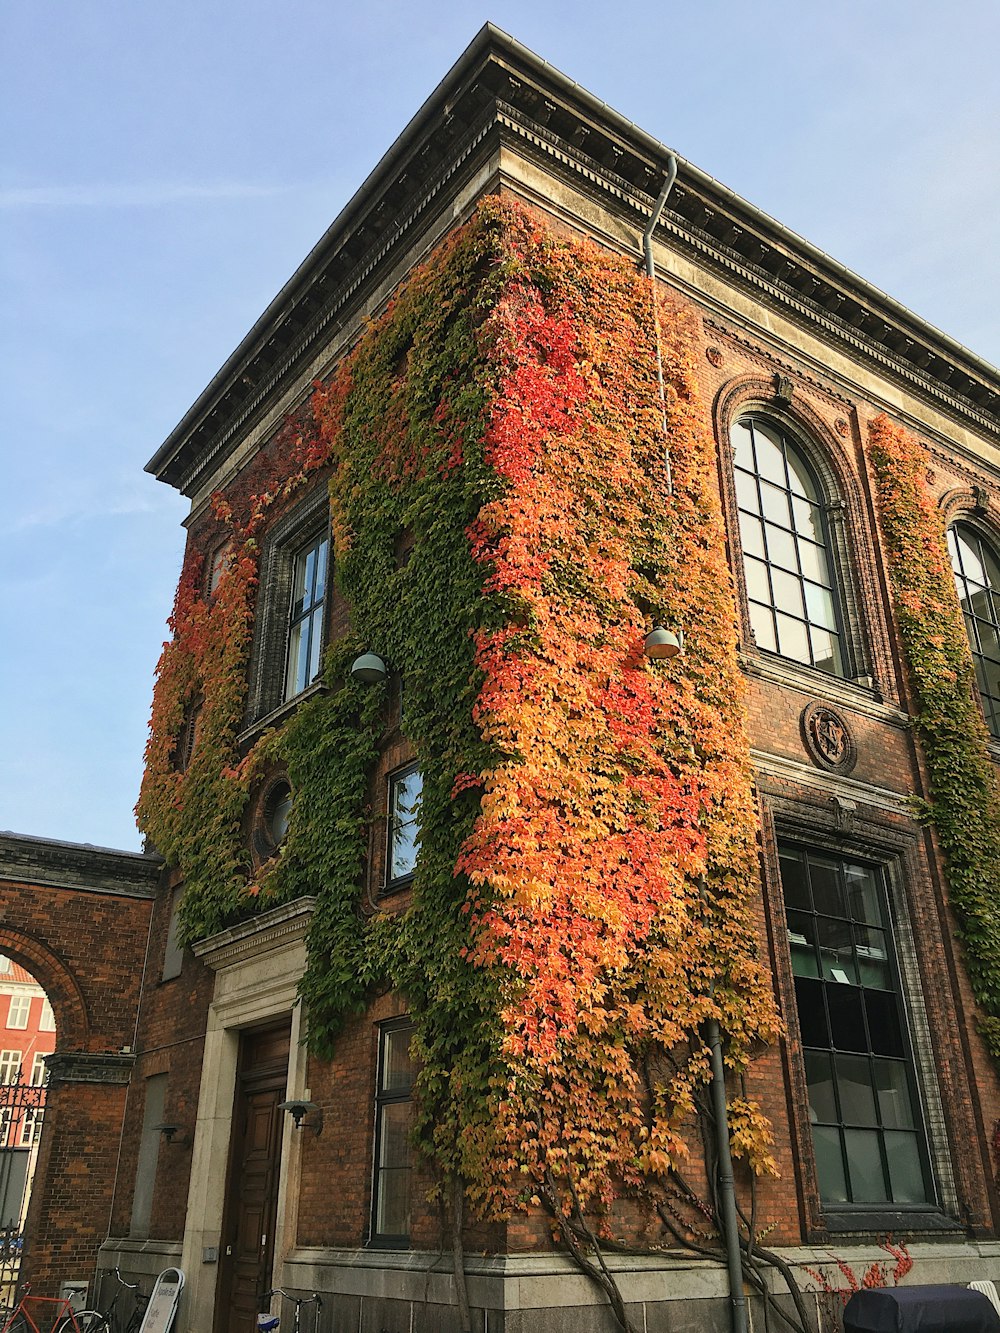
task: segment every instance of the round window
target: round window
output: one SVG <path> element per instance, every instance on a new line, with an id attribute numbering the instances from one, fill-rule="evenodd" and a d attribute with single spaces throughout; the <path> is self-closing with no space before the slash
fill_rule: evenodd
<path id="1" fill-rule="evenodd" d="M 272 850 L 280 846 L 288 832 L 288 822 L 292 815 L 292 789 L 287 782 L 275 782 L 264 801 L 263 826 L 264 839 Z"/>

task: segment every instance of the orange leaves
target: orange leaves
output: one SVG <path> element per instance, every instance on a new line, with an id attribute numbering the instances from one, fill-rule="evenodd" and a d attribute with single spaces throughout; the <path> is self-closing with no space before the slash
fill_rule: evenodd
<path id="1" fill-rule="evenodd" d="M 485 595 L 502 597 L 517 621 L 476 636 L 476 662 L 485 677 L 474 712 L 482 733 L 509 759 L 486 773 L 480 816 L 456 863 L 478 891 L 469 957 L 507 978 L 502 984 L 504 1051 L 511 1073 L 506 1109 L 526 1170 L 539 1180 L 546 1168 L 572 1174 L 583 1199 L 608 1199 L 635 1170 L 661 1176 L 684 1145 L 675 1127 L 644 1101 L 642 1066 L 650 1047 L 669 1048 L 693 1034 L 708 1010 L 740 1016 L 730 1027 L 736 1063 L 750 1042 L 778 1029 L 767 979 L 753 960 L 752 900 L 755 889 L 755 824 L 733 640 L 734 611 L 718 511 L 711 487 L 712 441 L 688 369 L 684 327 L 673 329 L 667 352 L 677 494 L 665 493 L 662 432 L 657 409 L 647 289 L 629 265 L 588 246 L 556 243 L 537 234 L 514 209 L 505 210 L 506 244 L 519 263 L 487 326 L 500 376 L 485 443 L 486 455 L 505 486 L 467 529 L 474 558 L 485 566 Z M 641 656 L 647 621 L 634 599 L 641 588 L 645 602 L 698 624 L 690 657 L 654 667 Z M 767 1123 L 748 1115 L 741 1124 L 747 1156 L 764 1161 Z M 694 881 L 716 877 L 722 897 L 698 908 Z M 682 1072 L 673 1086 L 674 1104 L 691 1100 Z"/>

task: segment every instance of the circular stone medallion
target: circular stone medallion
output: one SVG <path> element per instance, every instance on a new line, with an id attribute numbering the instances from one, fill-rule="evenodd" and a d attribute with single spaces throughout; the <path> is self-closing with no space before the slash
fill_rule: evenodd
<path id="1" fill-rule="evenodd" d="M 840 773 L 849 772 L 854 766 L 857 756 L 856 747 L 851 731 L 842 715 L 826 704 L 813 702 L 804 709 L 800 719 L 804 743 L 818 766 Z"/>

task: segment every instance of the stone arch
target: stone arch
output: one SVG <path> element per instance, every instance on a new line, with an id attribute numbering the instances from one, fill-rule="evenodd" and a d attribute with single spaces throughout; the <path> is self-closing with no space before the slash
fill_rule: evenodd
<path id="1" fill-rule="evenodd" d="M 45 992 L 55 1014 L 57 1049 L 84 1049 L 89 1042 L 90 1024 L 86 999 L 74 974 L 58 956 L 40 940 L 0 921 L 0 950 L 29 971 Z"/>

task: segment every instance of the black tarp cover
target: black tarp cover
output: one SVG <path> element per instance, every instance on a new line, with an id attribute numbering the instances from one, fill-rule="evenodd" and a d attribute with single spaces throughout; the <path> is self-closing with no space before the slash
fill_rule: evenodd
<path id="1" fill-rule="evenodd" d="M 989 1299 L 980 1292 L 956 1285 L 914 1285 L 890 1289 L 873 1289 L 856 1292 L 847 1302 L 844 1312 L 844 1333 L 1000 1333 L 1000 1318 Z"/>

